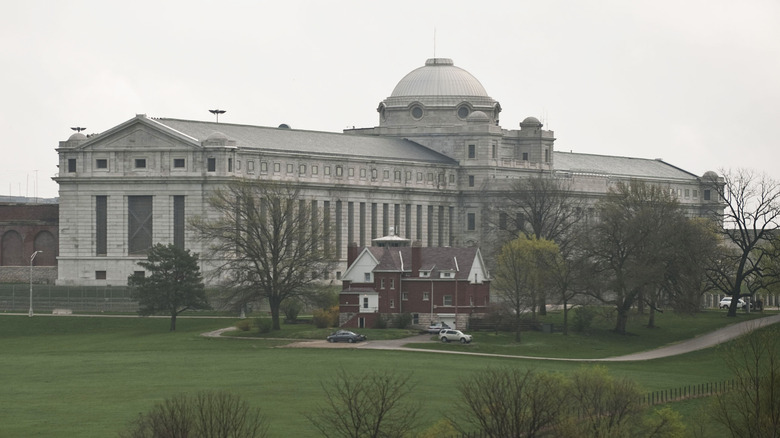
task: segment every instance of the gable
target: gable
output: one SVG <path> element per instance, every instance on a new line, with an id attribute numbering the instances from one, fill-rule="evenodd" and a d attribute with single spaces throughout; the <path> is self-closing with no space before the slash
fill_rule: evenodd
<path id="1" fill-rule="evenodd" d="M 156 151 L 185 150 L 200 149 L 200 143 L 194 139 L 170 129 L 160 124 L 151 122 L 143 116 L 138 117 L 91 138 L 78 148 L 82 150 L 105 151 Z"/>
<path id="2" fill-rule="evenodd" d="M 366 283 L 365 278 L 365 273 L 370 273 L 370 282 L 373 282 L 373 270 L 378 264 L 378 262 L 367 248 L 360 253 L 353 263 L 342 276 L 342 281 L 350 281 L 354 283 Z"/>

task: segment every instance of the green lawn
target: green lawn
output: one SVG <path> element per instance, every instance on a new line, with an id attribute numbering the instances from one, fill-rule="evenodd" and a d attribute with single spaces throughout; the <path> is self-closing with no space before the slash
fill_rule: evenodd
<path id="1" fill-rule="evenodd" d="M 457 384 L 474 372 L 492 366 L 508 366 L 565 372 L 584 365 L 572 362 L 528 360 L 442 355 L 434 353 L 385 351 L 362 349 L 308 349 L 274 348 L 284 342 L 266 339 L 212 339 L 201 337 L 200 333 L 232 325 L 236 319 L 178 319 L 176 333 L 168 333 L 168 319 L 0 316 L 0 365 L 3 369 L 0 402 L 0 436 L 83 437 L 115 436 L 137 413 L 149 410 L 154 403 L 178 393 L 212 389 L 234 391 L 270 417 L 272 436 L 317 436 L 303 415 L 322 401 L 322 382 L 328 381 L 339 367 L 357 373 L 372 369 L 384 369 L 408 372 L 417 386 L 414 395 L 424 401 L 423 423 L 426 427 L 436 421 L 457 398 Z M 708 350 L 681 356 L 640 363 L 604 364 L 613 374 L 632 378 L 649 391 L 729 378 L 716 350 Z M 661 328 L 646 334 L 636 333 L 632 338 L 636 344 L 650 345 L 649 336 L 667 340 L 668 323 L 660 324 Z M 579 339 L 559 348 L 560 355 L 574 350 Z M 690 325 L 699 325 L 700 318 L 695 318 Z M 722 318 L 720 324 L 733 322 Z M 550 339 L 562 335 L 546 335 Z"/>

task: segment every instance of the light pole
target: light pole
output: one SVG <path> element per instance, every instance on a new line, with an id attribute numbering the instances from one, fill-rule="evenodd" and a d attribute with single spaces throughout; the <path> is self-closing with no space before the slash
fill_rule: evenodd
<path id="1" fill-rule="evenodd" d="M 33 316 L 33 288 L 32 284 L 33 274 L 33 262 L 37 254 L 43 252 L 39 250 L 34 252 L 33 252 L 30 258 L 30 288 L 29 307 L 29 311 L 28 316 L 31 317 Z"/>

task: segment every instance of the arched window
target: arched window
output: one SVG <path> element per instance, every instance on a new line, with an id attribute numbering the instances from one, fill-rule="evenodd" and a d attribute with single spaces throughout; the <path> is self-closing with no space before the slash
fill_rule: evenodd
<path id="1" fill-rule="evenodd" d="M 5 266 L 25 266 L 23 255 L 23 242 L 20 234 L 14 230 L 9 230 L 2 236 L 2 240 L 0 243 L 2 253 L 0 255 L 0 265 Z"/>
<path id="2" fill-rule="evenodd" d="M 43 251 L 37 255 L 34 261 L 34 265 L 39 266 L 56 266 L 56 251 L 57 253 L 56 241 L 51 232 L 44 230 L 37 234 L 34 240 L 34 251 Z"/>

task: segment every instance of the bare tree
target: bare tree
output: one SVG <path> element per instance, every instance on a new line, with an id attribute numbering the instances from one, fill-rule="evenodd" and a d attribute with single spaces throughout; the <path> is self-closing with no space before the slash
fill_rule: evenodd
<path id="1" fill-rule="evenodd" d="M 402 374 L 392 371 L 363 371 L 356 373 L 340 369 L 334 381 L 323 385 L 327 400 L 326 405 L 306 417 L 325 437 L 375 438 L 386 437 L 402 437 L 409 436 L 416 426 L 419 403 L 409 399 L 412 389 L 408 374 Z"/>
<path id="2" fill-rule="evenodd" d="M 735 317 L 740 296 L 751 296 L 761 289 L 766 288 L 780 281 L 780 275 L 774 268 L 775 264 L 765 263 L 765 260 L 780 257 L 780 246 L 775 243 L 780 238 L 777 229 L 780 224 L 780 183 L 764 175 L 759 176 L 748 170 L 739 170 L 732 172 L 725 172 L 721 179 L 712 172 L 705 175 L 709 188 L 721 203 L 716 204 L 724 209 L 722 215 L 723 224 L 722 233 L 725 242 L 712 266 L 708 271 L 708 277 L 716 289 L 733 298 L 727 316 Z"/>
<path id="3" fill-rule="evenodd" d="M 320 278 L 331 270 L 333 262 L 329 229 L 325 221 L 329 217 L 300 196 L 300 189 L 281 183 L 238 180 L 215 190 L 208 200 L 208 204 L 218 217 L 197 217 L 190 221 L 191 225 L 209 245 L 212 261 L 218 265 L 214 271 L 222 277 L 231 292 L 229 299 L 233 302 L 240 304 L 259 299 L 268 299 L 275 331 L 280 329 L 280 306 L 287 299 L 312 295 L 321 285 Z"/>
<path id="4" fill-rule="evenodd" d="M 515 368 L 489 369 L 478 373 L 462 382 L 458 388 L 461 398 L 456 404 L 459 415 L 449 419 L 461 433 L 468 434 L 477 430 L 488 437 L 532 437 L 553 436 L 554 427 L 567 411 L 565 384 L 562 377 L 551 374 L 536 373 L 530 370 L 523 371 Z"/>

